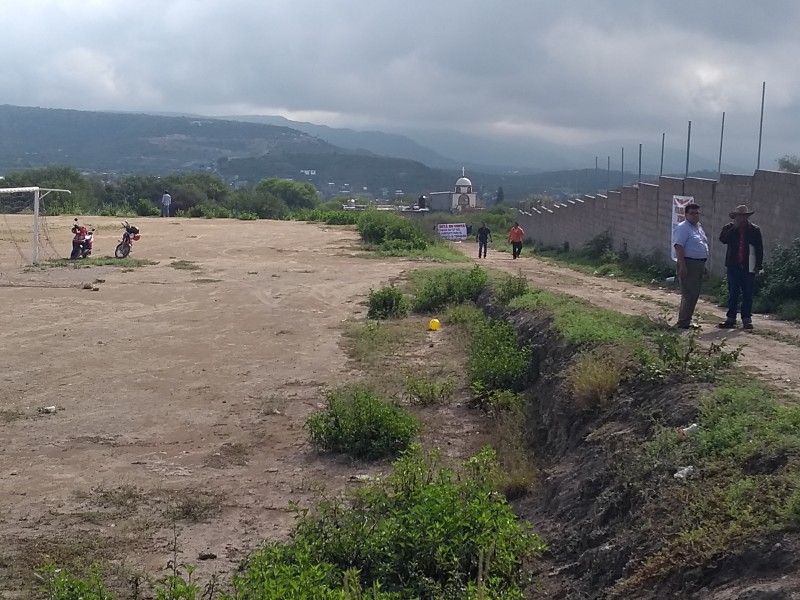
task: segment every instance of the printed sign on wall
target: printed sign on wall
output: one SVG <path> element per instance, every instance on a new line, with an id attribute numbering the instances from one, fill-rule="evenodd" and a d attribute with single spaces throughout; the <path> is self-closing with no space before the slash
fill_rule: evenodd
<path id="1" fill-rule="evenodd" d="M 464 223 L 442 223 L 437 225 L 437 233 L 441 238 L 449 240 L 465 240 L 467 237 L 467 225 Z"/>
<path id="2" fill-rule="evenodd" d="M 675 229 L 679 224 L 685 220 L 685 207 L 689 204 L 694 202 L 694 197 L 692 196 L 673 195 L 672 204 L 672 233 L 671 240 L 674 239 L 674 235 Z M 671 241 L 670 245 L 672 261 L 677 261 L 677 257 L 675 251 L 674 245 Z"/>

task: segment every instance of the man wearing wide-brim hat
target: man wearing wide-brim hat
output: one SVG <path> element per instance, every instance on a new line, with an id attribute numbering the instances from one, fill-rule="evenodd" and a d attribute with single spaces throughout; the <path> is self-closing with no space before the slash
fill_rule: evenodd
<path id="1" fill-rule="evenodd" d="M 750 216 L 754 214 L 746 205 L 739 205 L 729 215 L 732 222 L 724 226 L 719 238 L 721 242 L 727 246 L 725 266 L 727 270 L 728 294 L 728 309 L 725 321 L 719 324 L 719 328 L 732 329 L 736 327 L 740 296 L 743 329 L 752 329 L 752 310 L 755 275 L 763 268 L 763 244 L 760 228 L 749 221 Z"/>

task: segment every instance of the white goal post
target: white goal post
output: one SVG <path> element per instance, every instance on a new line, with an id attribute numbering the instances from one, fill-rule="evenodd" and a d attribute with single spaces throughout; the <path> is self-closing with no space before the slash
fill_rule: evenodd
<path id="1" fill-rule="evenodd" d="M 0 194 L 29 193 L 33 193 L 34 197 L 33 208 L 33 236 L 32 263 L 37 265 L 39 250 L 39 213 L 40 199 L 44 197 L 51 192 L 62 192 L 72 194 L 70 190 L 63 189 L 45 188 L 36 186 L 32 187 L 0 188 Z"/>

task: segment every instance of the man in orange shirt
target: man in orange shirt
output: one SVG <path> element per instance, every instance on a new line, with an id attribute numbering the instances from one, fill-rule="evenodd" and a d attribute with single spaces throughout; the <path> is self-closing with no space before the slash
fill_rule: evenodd
<path id="1" fill-rule="evenodd" d="M 518 222 L 515 222 L 513 226 L 509 231 L 508 236 L 508 240 L 512 245 L 512 251 L 513 259 L 517 258 L 521 255 L 522 244 L 524 236 L 524 230 L 520 227 Z"/>

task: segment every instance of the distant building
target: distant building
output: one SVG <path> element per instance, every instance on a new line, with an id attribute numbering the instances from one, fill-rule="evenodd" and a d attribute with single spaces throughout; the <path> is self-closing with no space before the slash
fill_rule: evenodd
<path id="1" fill-rule="evenodd" d="M 466 209 L 474 209 L 478 207 L 477 195 L 473 190 L 473 185 L 470 179 L 463 176 L 457 180 L 453 191 L 447 192 L 433 192 L 428 194 L 430 210 L 435 211 L 442 211 L 459 212 Z"/>

